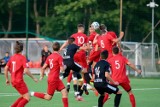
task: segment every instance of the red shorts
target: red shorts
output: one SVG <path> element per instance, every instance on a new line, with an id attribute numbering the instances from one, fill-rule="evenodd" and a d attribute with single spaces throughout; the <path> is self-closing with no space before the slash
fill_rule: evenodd
<path id="1" fill-rule="evenodd" d="M 85 51 L 81 51 L 77 52 L 74 56 L 74 61 L 81 65 L 83 68 L 87 68 L 88 67 L 86 59 L 86 55 Z"/>
<path id="2" fill-rule="evenodd" d="M 19 82 L 21 83 L 12 84 L 13 87 L 22 95 L 26 94 L 27 92 L 28 94 L 28 89 L 26 84 L 24 83 L 26 82 Z"/>
<path id="3" fill-rule="evenodd" d="M 65 88 L 65 87 L 62 81 L 60 80 L 56 80 L 58 81 L 48 82 L 48 86 L 47 93 L 52 96 L 54 95 L 55 90 L 60 91 Z"/>
<path id="4" fill-rule="evenodd" d="M 89 57 L 89 61 L 91 61 L 98 62 L 100 58 L 100 55 L 101 51 L 99 50 L 100 51 L 96 51 L 92 50 L 90 53 Z"/>
<path id="5" fill-rule="evenodd" d="M 131 87 L 129 82 L 123 82 L 125 83 L 121 83 L 118 85 L 122 86 L 123 89 L 128 92 L 131 90 Z"/>

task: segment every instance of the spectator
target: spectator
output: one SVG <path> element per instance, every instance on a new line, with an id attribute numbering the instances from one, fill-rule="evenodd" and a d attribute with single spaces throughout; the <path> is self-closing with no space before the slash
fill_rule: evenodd
<path id="1" fill-rule="evenodd" d="M 1 72 L 1 68 L 4 67 L 5 67 L 5 66 L 9 60 L 10 59 L 9 52 L 6 52 L 5 55 L 5 57 L 1 59 L 0 60 L 0 74 Z"/>

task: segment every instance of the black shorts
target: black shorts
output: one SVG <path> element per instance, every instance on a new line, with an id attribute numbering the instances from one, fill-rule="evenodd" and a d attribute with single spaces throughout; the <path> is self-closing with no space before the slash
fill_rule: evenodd
<path id="1" fill-rule="evenodd" d="M 78 72 L 73 71 L 73 72 L 72 76 L 74 80 L 75 78 L 78 79 L 82 79 L 82 77 L 80 73 Z"/>
<path id="2" fill-rule="evenodd" d="M 71 70 L 75 72 L 79 72 L 78 73 L 82 70 L 82 67 L 78 64 L 76 63 L 72 60 L 64 60 L 64 65 L 66 65 L 67 69 L 66 67 L 65 72 L 63 76 L 66 77 L 68 76 Z"/>
<path id="3" fill-rule="evenodd" d="M 108 84 L 104 87 L 95 87 L 99 94 L 103 95 L 105 92 L 109 94 L 113 94 L 112 93 L 116 94 L 119 90 L 119 88 L 115 86 Z"/>

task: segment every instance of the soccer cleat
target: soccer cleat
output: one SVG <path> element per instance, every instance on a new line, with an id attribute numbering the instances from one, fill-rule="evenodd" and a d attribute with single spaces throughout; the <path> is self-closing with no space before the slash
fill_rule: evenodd
<path id="1" fill-rule="evenodd" d="M 34 92 L 32 91 L 29 92 L 30 96 L 34 96 Z"/>
<path id="2" fill-rule="evenodd" d="M 67 91 L 69 94 L 70 86 L 70 85 L 67 85 Z"/>
<path id="3" fill-rule="evenodd" d="M 78 101 L 84 101 L 83 97 L 81 96 L 77 96 L 76 99 Z"/>

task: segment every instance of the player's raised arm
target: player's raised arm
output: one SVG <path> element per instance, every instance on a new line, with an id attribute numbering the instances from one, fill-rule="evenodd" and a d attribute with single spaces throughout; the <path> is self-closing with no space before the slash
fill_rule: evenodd
<path id="1" fill-rule="evenodd" d="M 68 44 L 68 40 L 61 46 L 59 51 L 63 51 L 61 50 L 66 47 Z"/>
<path id="2" fill-rule="evenodd" d="M 125 32 L 121 31 L 120 34 L 119 38 L 118 38 L 111 40 L 115 43 L 119 43 L 117 42 L 121 41 L 122 37 L 123 39 L 124 33 Z"/>
<path id="3" fill-rule="evenodd" d="M 6 82 L 7 86 L 8 85 L 10 84 L 8 77 L 8 68 L 10 67 L 6 66 L 5 65 L 4 71 Z"/>

